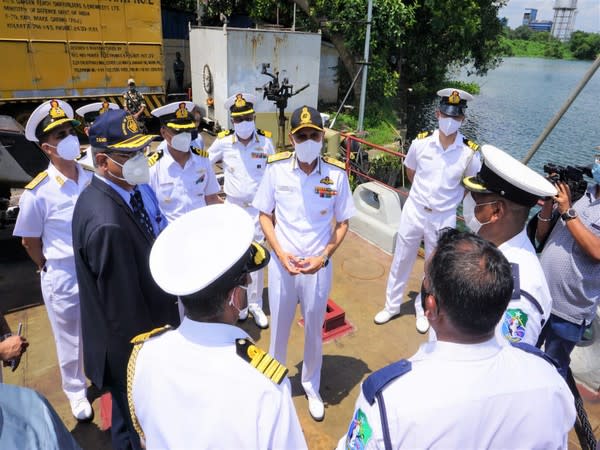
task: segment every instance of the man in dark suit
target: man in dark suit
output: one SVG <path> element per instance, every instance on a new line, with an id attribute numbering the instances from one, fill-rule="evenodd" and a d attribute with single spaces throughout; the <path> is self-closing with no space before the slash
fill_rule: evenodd
<path id="1" fill-rule="evenodd" d="M 142 153 L 154 136 L 142 135 L 133 116 L 121 110 L 111 110 L 100 116 L 88 131 L 96 173 L 89 186 L 81 193 L 74 210 L 72 225 L 76 270 L 80 287 L 84 364 L 86 374 L 97 387 L 111 391 L 113 402 L 111 435 L 114 449 L 139 448 L 140 444 L 128 413 L 126 394 L 126 369 L 132 346 L 129 341 L 139 334 L 167 324 L 178 326 L 179 320 L 176 299 L 160 289 L 151 276 L 148 259 L 154 238 L 166 223 L 153 209 L 156 198 L 145 186 L 149 176 L 147 160 Z"/>

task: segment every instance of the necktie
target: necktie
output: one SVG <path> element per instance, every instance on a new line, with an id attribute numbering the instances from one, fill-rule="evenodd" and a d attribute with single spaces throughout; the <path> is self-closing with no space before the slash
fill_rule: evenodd
<path id="1" fill-rule="evenodd" d="M 145 208 L 143 201 L 142 196 L 139 190 L 136 187 L 131 195 L 131 199 L 130 202 L 134 215 L 139 223 L 151 239 L 152 241 L 155 237 L 153 227 L 149 216 Z"/>

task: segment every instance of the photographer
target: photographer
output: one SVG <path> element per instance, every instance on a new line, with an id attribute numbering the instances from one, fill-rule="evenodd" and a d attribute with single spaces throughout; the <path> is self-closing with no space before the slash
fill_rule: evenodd
<path id="1" fill-rule="evenodd" d="M 584 330 L 594 319 L 600 296 L 600 154 L 596 154 L 592 172 L 595 183 L 589 186 L 583 196 L 572 205 L 571 191 L 568 185 L 560 181 L 556 183 L 558 194 L 553 198 L 547 198 L 538 216 L 538 224 L 536 238 L 541 242 L 546 241 L 541 257 L 541 264 L 547 279 L 553 302 L 551 315 L 542 333 L 540 343 L 544 343 L 545 351 L 559 363 L 561 375 L 566 376 L 570 360 L 570 354 L 576 344 L 581 340 Z M 561 216 L 552 229 L 550 225 L 554 216 Z"/>

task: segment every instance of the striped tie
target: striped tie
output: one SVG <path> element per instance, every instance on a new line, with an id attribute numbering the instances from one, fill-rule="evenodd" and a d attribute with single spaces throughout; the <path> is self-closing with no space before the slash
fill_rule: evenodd
<path id="1" fill-rule="evenodd" d="M 133 212 L 138 222 L 142 227 L 150 238 L 154 240 L 155 237 L 153 227 L 149 216 L 144 205 L 141 193 L 136 187 L 131 195 L 130 203 L 132 207 Z"/>

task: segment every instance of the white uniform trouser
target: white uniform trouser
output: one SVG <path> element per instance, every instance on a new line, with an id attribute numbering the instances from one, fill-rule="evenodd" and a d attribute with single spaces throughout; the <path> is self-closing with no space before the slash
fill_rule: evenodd
<path id="1" fill-rule="evenodd" d="M 64 260 L 47 261 L 45 270 L 41 272 L 41 284 L 42 294 L 56 343 L 57 354 L 62 381 L 62 387 L 69 401 L 75 401 L 86 397 L 86 379 L 84 374 L 81 335 L 81 323 L 79 293 L 75 269 L 74 258 Z"/>
<path id="2" fill-rule="evenodd" d="M 419 246 L 423 238 L 425 246 L 425 259 L 429 258 L 437 243 L 437 233 L 442 227 L 456 227 L 456 215 L 455 210 L 444 212 L 436 212 L 414 203 L 409 196 L 402 210 L 394 255 L 387 282 L 385 310 L 394 315 L 399 313 L 407 281 L 411 273 L 416 259 Z M 419 294 L 414 301 L 417 317 L 424 314 Z"/>
<path id="3" fill-rule="evenodd" d="M 264 274 L 264 269 L 250 273 L 250 278 L 251 280 L 248 286 L 247 292 L 248 306 L 254 305 L 260 307 L 262 310 L 263 302 Z M 260 243 L 264 243 L 264 235 L 258 219 L 259 215 L 259 211 L 246 202 L 242 202 L 227 196 L 225 202 L 237 205 L 244 209 L 253 219 L 255 228 L 254 241 Z"/>
<path id="4" fill-rule="evenodd" d="M 311 397 L 319 397 L 320 379 L 322 363 L 322 330 L 332 279 L 332 265 L 323 268 L 314 274 L 308 275 L 301 274 L 292 276 L 283 268 L 276 257 L 272 257 L 269 266 L 268 283 L 271 317 L 271 339 L 269 353 L 281 363 L 285 365 L 287 357 L 287 346 L 293 320 L 295 315 L 296 305 L 299 300 L 304 322 L 304 353 L 301 379 L 302 385 L 307 395 Z"/>

